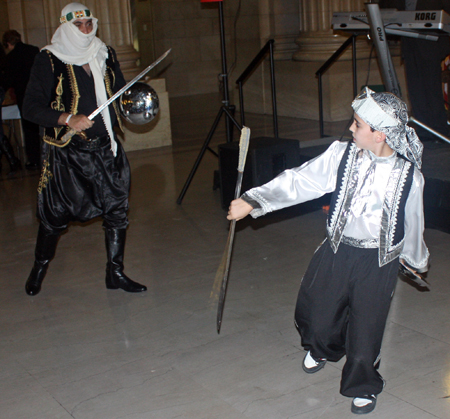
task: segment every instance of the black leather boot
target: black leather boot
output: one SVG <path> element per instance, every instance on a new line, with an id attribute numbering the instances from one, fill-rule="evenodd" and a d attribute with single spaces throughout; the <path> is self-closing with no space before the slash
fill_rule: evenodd
<path id="1" fill-rule="evenodd" d="M 21 169 L 21 165 L 20 160 L 16 157 L 15 157 L 13 149 L 10 143 L 8 138 L 4 135 L 0 139 L 0 148 L 3 152 L 10 166 L 10 171 L 8 175 L 12 174 Z"/>
<path id="2" fill-rule="evenodd" d="M 123 262 L 126 234 L 126 229 L 117 229 L 105 228 L 105 240 L 108 260 L 106 268 L 106 289 L 121 289 L 127 292 L 141 292 L 147 290 L 146 286 L 140 284 L 132 280 L 125 275 L 123 271 L 124 267 Z"/>
<path id="3" fill-rule="evenodd" d="M 45 277 L 49 263 L 53 258 L 55 254 L 57 243 L 59 238 L 59 234 L 51 234 L 41 225 L 40 225 L 36 244 L 34 265 L 30 274 L 26 282 L 25 289 L 27 294 L 33 296 L 37 295 L 40 292 L 42 283 Z"/>

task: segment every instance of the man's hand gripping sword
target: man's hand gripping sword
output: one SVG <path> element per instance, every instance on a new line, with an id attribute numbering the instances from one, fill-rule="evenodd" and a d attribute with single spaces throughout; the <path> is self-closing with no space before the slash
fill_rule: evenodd
<path id="1" fill-rule="evenodd" d="M 163 60 L 164 60 L 171 51 L 171 49 L 169 49 L 155 61 L 146 68 L 139 74 L 129 82 L 122 88 L 112 96 L 104 103 L 88 116 L 88 119 L 91 120 L 96 116 L 104 109 L 108 106 L 128 89 L 138 81 L 146 74 L 151 70 Z M 62 140 L 58 141 L 60 146 L 63 147 L 68 144 L 73 136 L 80 133 L 73 129 L 70 129 L 67 133 L 63 135 Z"/>

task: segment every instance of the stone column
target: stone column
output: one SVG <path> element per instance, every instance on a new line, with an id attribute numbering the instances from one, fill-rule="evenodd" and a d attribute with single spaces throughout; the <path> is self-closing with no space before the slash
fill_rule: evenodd
<path id="1" fill-rule="evenodd" d="M 299 48 L 297 52 L 293 55 L 293 59 L 297 61 L 326 61 L 340 46 L 345 41 L 344 37 L 333 32 L 331 28 L 331 20 L 333 12 L 364 11 L 364 0 L 300 0 L 301 20 L 300 34 L 296 41 Z M 358 42 L 358 58 L 364 58 L 368 56 L 369 49 L 366 42 Z M 351 49 L 346 54 L 347 58 L 351 56 Z"/>
<path id="2" fill-rule="evenodd" d="M 131 17 L 130 0 L 93 0 L 92 3 L 96 2 L 94 11 L 99 20 L 99 37 L 107 44 L 112 46 L 116 51 L 121 68 L 126 80 L 130 80 L 140 72 L 136 62 L 139 57 L 139 54 L 133 45 L 133 37 L 131 21 Z"/>

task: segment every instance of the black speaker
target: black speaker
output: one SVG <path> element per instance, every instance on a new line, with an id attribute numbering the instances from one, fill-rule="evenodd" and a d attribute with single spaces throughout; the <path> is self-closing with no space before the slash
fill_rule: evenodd
<path id="1" fill-rule="evenodd" d="M 260 137 L 258 138 L 251 138 L 246 162 L 241 190 L 241 194 L 253 187 L 259 186 L 271 180 L 286 169 L 296 167 L 301 164 L 300 151 L 300 144 L 298 140 L 284 139 L 278 139 L 267 137 Z M 219 145 L 219 170 L 221 197 L 221 204 L 224 209 L 228 208 L 230 202 L 234 199 L 237 176 L 237 170 L 239 155 L 239 142 L 232 142 Z"/>
<path id="2" fill-rule="evenodd" d="M 425 177 L 424 198 L 424 208 L 425 224 L 426 228 L 436 229 L 446 233 L 450 233 L 450 184 L 449 179 L 440 179 Z"/>
<path id="3" fill-rule="evenodd" d="M 450 149 L 448 145 L 442 142 L 434 141 L 423 141 L 424 149 L 422 167 L 422 171 L 425 181 L 423 196 L 424 205 L 425 227 L 438 230 L 446 233 L 450 233 Z"/>

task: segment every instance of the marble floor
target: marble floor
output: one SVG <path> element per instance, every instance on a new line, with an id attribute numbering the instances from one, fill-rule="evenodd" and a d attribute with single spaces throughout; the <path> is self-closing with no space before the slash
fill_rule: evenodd
<path id="1" fill-rule="evenodd" d="M 218 97 L 172 99 L 173 146 L 129 153 L 133 181 L 126 258 L 126 274 L 148 286 L 148 291 L 139 295 L 105 289 L 104 282 L 105 251 L 101 220 L 73 225 L 62 237 L 39 296 L 27 297 L 23 287 L 31 266 L 38 223 L 35 218 L 35 196 L 38 174 L 22 172 L 13 178 L 6 178 L 5 162 L 0 183 L 0 336 L 0 419 L 277 419 L 350 418 L 350 400 L 338 393 L 342 361 L 329 364 L 314 376 L 305 374 L 300 366 L 304 355 L 293 321 L 293 312 L 300 279 L 318 243 L 324 238 L 325 215 L 319 210 L 301 215 L 290 209 L 255 220 L 244 220 L 238 223 L 221 334 L 216 333 L 217 294 L 212 286 L 226 242 L 228 226 L 220 201 L 220 190 L 213 190 L 213 174 L 217 167 L 217 158 L 207 151 L 181 205 L 175 203 L 218 109 Z M 380 371 L 387 383 L 370 418 L 397 419 L 450 418 L 450 279 L 450 235 L 427 228 L 425 235 L 432 257 L 431 292 L 422 292 L 399 280 L 385 333 Z M 280 136 L 305 141 L 319 138 L 318 122 L 280 118 Z M 255 135 L 271 135 L 271 118 L 249 114 L 247 122 Z M 346 124 L 327 124 L 326 133 L 340 136 Z M 221 123 L 211 146 L 225 142 Z"/>

